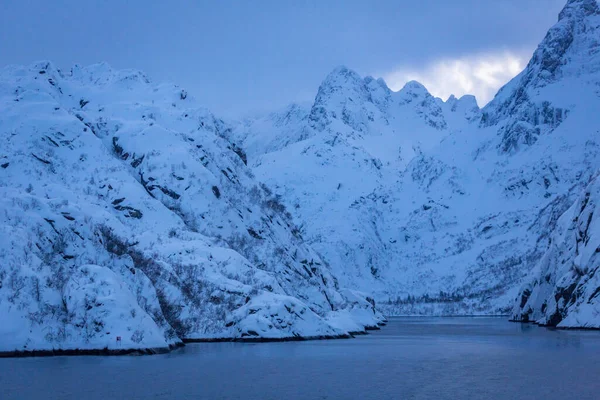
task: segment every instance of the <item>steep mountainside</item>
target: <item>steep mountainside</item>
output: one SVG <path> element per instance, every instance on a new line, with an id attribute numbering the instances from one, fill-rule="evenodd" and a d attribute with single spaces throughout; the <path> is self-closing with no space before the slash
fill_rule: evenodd
<path id="1" fill-rule="evenodd" d="M 0 175 L 0 317 L 0 351 L 43 349 L 97 349 L 116 347 L 116 336 L 121 336 L 121 348 L 165 348 L 184 339 L 232 338 L 254 339 L 343 336 L 383 321 L 369 297 L 340 287 L 326 263 L 303 239 L 284 207 L 264 185 L 259 184 L 246 164 L 246 153 L 225 139 L 229 126 L 198 106 L 184 89 L 168 85 L 155 85 L 137 71 L 113 71 L 104 63 L 63 73 L 48 62 L 28 67 L 8 67 L 0 72 Z"/>
<path id="2" fill-rule="evenodd" d="M 522 73 L 506 85 L 489 105 L 480 111 L 472 97 L 442 101 L 431 96 L 422 85 L 411 81 L 400 92 L 391 92 L 382 80 L 364 79 L 345 68 L 337 68 L 323 82 L 308 116 L 293 131 L 303 131 L 280 148 L 263 148 L 267 153 L 249 160 L 258 178 L 265 181 L 291 210 L 310 244 L 329 260 L 342 285 L 373 293 L 388 314 L 451 314 L 508 313 L 527 274 L 548 249 L 548 240 L 560 216 L 568 209 L 600 165 L 600 144 L 597 139 L 600 123 L 599 11 L 596 0 L 570 0 Z M 234 130 L 234 136 L 244 143 L 244 134 Z"/>
<path id="3" fill-rule="evenodd" d="M 524 286 L 513 311 L 513 319 L 521 321 L 534 321 L 541 324 L 563 327 L 575 327 L 600 328 L 600 275 L 597 274 L 600 267 L 600 224 L 599 220 L 600 182 L 597 175 L 569 210 L 562 215 L 551 238 L 550 246 L 533 271 L 531 281 Z"/>

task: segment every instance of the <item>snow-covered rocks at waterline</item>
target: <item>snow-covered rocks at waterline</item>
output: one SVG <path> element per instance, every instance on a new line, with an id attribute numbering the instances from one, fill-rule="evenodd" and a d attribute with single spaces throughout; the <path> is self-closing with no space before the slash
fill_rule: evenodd
<path id="1" fill-rule="evenodd" d="M 561 216 L 551 237 L 551 241 L 548 249 L 532 272 L 532 279 L 523 288 L 513 311 L 513 320 L 532 322 L 564 328 L 600 328 L 600 243 L 600 179 L 596 176 L 571 207 Z"/>
<path id="2" fill-rule="evenodd" d="M 284 207 L 266 186 L 260 184 L 247 166 L 244 150 L 227 140 L 228 125 L 197 105 L 185 90 L 171 85 L 155 85 L 137 71 L 114 71 L 104 64 L 63 72 L 47 61 L 27 67 L 9 66 L 0 71 L 0 313 L 0 351 L 15 351 L 119 348 L 168 348 L 184 339 L 221 338 L 284 338 L 344 336 L 349 333 L 328 320 L 339 313 L 348 313 L 361 330 L 384 321 L 367 297 L 346 296 L 325 260 L 306 243 Z"/>

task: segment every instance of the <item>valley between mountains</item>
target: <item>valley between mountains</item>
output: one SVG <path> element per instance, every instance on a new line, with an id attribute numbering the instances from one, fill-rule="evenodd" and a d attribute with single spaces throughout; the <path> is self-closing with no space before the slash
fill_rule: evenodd
<path id="1" fill-rule="evenodd" d="M 524 70 L 502 88 L 491 102 L 481 109 L 473 96 L 436 98 L 417 81 L 394 93 L 381 78 L 363 77 L 346 67 L 337 67 L 322 81 L 312 105 L 294 104 L 270 114 L 239 120 L 222 119 L 200 106 L 189 92 L 175 85 L 157 84 L 138 70 L 114 70 L 105 63 L 63 70 L 49 61 L 0 69 L 0 352 L 132 350 L 165 351 L 187 341 L 236 340 L 249 341 L 342 338 L 384 325 L 387 315 L 506 315 L 515 320 L 565 328 L 600 328 L 600 177 L 600 7 L 596 0 L 569 0 Z"/>

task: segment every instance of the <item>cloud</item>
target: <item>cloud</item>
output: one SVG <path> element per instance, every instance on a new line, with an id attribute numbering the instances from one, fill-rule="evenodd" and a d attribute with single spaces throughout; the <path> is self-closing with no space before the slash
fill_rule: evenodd
<path id="1" fill-rule="evenodd" d="M 421 82 L 435 96 L 445 100 L 452 94 L 458 97 L 467 94 L 475 95 L 480 106 L 487 104 L 493 97 L 499 88 L 523 70 L 527 61 L 527 56 L 510 52 L 498 52 L 496 53 L 485 53 L 471 55 L 454 59 L 437 60 L 421 69 L 401 67 L 383 76 L 385 80 L 391 89 L 396 91 L 401 89 L 406 82 L 413 80 Z"/>

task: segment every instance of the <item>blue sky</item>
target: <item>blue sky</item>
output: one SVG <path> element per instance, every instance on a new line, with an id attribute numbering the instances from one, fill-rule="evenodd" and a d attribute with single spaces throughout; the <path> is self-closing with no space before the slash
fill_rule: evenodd
<path id="1" fill-rule="evenodd" d="M 0 0 L 0 64 L 26 64 L 40 60 L 50 60 L 65 69 L 76 63 L 85 65 L 105 60 L 115 68 L 133 68 L 142 70 L 156 81 L 170 81 L 185 87 L 206 106 L 219 114 L 230 116 L 282 107 L 292 101 L 309 101 L 313 99 L 320 82 L 336 65 L 345 65 L 364 75 L 383 77 L 393 89 L 399 89 L 407 79 L 419 79 L 436 95 L 444 97 L 451 93 L 462 94 L 473 91 L 484 104 L 497 88 L 524 65 L 547 30 L 555 21 L 566 0 L 378 0 L 369 2 L 352 0 L 290 1 L 93 0 Z"/>

